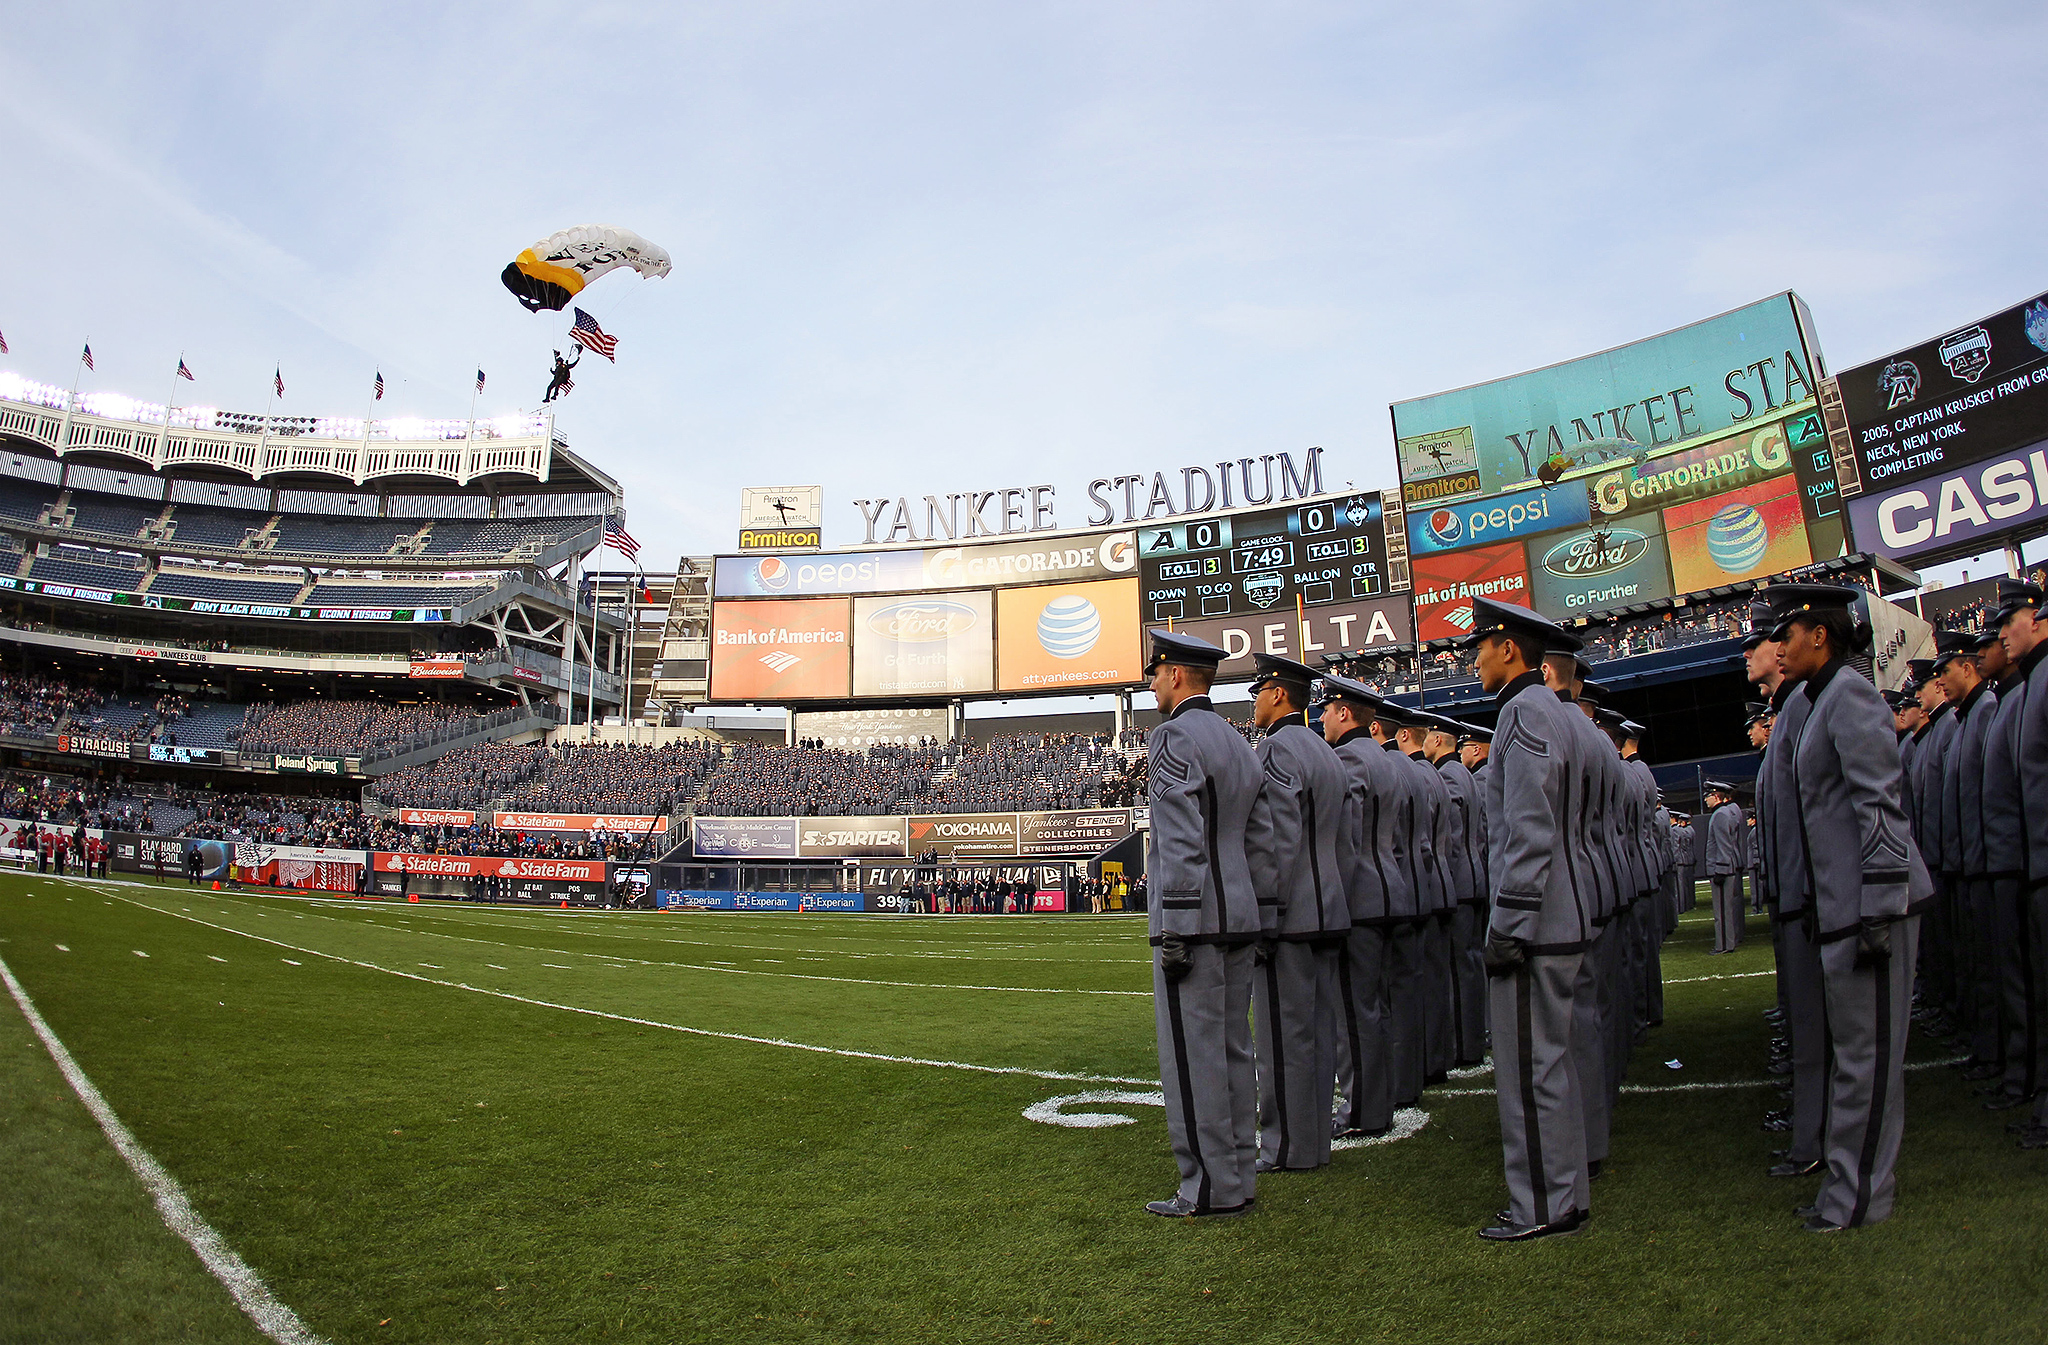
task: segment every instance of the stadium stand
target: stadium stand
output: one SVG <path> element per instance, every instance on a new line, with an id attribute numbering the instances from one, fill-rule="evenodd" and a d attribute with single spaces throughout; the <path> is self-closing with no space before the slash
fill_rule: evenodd
<path id="1" fill-rule="evenodd" d="M 189 598 L 258 603 L 291 603 L 304 586 L 303 581 L 278 577 L 256 578 L 231 578 L 221 575 L 164 570 L 158 573 L 148 588 L 152 594 Z"/>
<path id="2" fill-rule="evenodd" d="M 267 528 L 273 516 L 265 513 L 183 504 L 178 504 L 172 511 L 165 545 L 174 551 L 179 544 L 217 549 L 240 549 L 252 537 Z"/>
<path id="3" fill-rule="evenodd" d="M 31 564 L 30 577 L 39 580 L 123 591 L 135 591 L 142 581 L 140 557 L 124 557 L 94 552 L 96 559 L 89 563 L 56 555 L 36 557 Z"/>
<path id="4" fill-rule="evenodd" d="M 402 607 L 453 607 L 489 590 L 473 584 L 459 587 L 324 582 L 316 585 L 307 598 L 308 604 L 321 606 Z"/>
<path id="5" fill-rule="evenodd" d="M 422 525 L 418 520 L 392 520 L 378 519 L 345 521 L 290 514 L 278 515 L 275 539 L 269 550 L 297 554 L 330 556 L 351 555 L 383 555 L 391 553 L 398 544 L 416 534 Z"/>
<path id="6" fill-rule="evenodd" d="M 76 532 L 88 532 L 115 538 L 138 539 L 147 525 L 157 519 L 163 511 L 162 503 L 146 505 L 75 491 L 70 498 L 71 529 Z"/>
<path id="7" fill-rule="evenodd" d="M 263 752 L 304 752 L 337 755 L 358 755 L 413 738 L 449 721 L 474 717 L 453 706 L 432 702 L 393 705 L 372 700 L 316 700 L 287 705 L 258 704 L 247 707 L 241 728 L 230 737 L 240 750 Z"/>

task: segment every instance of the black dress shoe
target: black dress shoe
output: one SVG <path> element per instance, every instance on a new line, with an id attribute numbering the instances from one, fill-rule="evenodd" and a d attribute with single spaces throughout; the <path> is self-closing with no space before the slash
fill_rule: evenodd
<path id="1" fill-rule="evenodd" d="M 1277 1164 L 1263 1158 L 1255 1160 L 1255 1173 L 1262 1175 L 1284 1170 Z"/>
<path id="2" fill-rule="evenodd" d="M 1772 1061 L 1767 1067 L 1768 1074 L 1783 1076 L 1791 1074 L 1794 1068 L 1793 1064 L 1789 1058 L 1783 1058 Z"/>
<path id="3" fill-rule="evenodd" d="M 1984 1062 L 1965 1070 L 1961 1076 L 1967 1081 L 1978 1082 L 2002 1076 L 2004 1069 L 2002 1065 L 1991 1062 Z"/>
<path id="4" fill-rule="evenodd" d="M 2005 1132 L 2014 1135 L 2022 1135 L 2043 1129 L 2045 1127 L 2029 1118 L 2006 1123 Z"/>
<path id="5" fill-rule="evenodd" d="M 1600 1179 L 1604 1174 L 1604 1160 L 1591 1160 L 1588 1164 L 1588 1182 Z"/>
<path id="6" fill-rule="evenodd" d="M 1785 1133 L 1791 1131 L 1793 1123 L 1789 1115 L 1782 1113 L 1774 1113 L 1765 1119 L 1761 1128 L 1768 1133 Z"/>
<path id="7" fill-rule="evenodd" d="M 1177 1194 L 1168 1200 L 1150 1202 L 1145 1207 L 1147 1212 L 1161 1217 L 1178 1218 L 1227 1217 L 1245 1213 L 1251 1205 L 1250 1201 L 1227 1207 L 1200 1207 Z"/>
<path id="8" fill-rule="evenodd" d="M 1372 1138 L 1380 1138 L 1392 1132 L 1392 1123 L 1375 1128 L 1347 1127 L 1334 1131 L 1333 1138 L 1351 1138 L 1355 1137 Z"/>
<path id="9" fill-rule="evenodd" d="M 1818 1159 L 1805 1162 L 1797 1162 L 1788 1159 L 1773 1166 L 1767 1170 L 1767 1175 L 1774 1178 L 1798 1177 L 1811 1175 L 1824 1171 L 1826 1167 L 1824 1161 Z"/>
<path id="10" fill-rule="evenodd" d="M 1438 1086 L 1447 1082 L 1448 1075 L 1446 1071 L 1438 1071 L 1425 1076 L 1424 1082 L 1426 1087 Z"/>
<path id="11" fill-rule="evenodd" d="M 1772 1150 L 1768 1156 L 1775 1162 L 1786 1160 L 1790 1155 L 1790 1148 Z"/>
<path id="12" fill-rule="evenodd" d="M 2037 1130 L 2030 1131 L 2019 1140 L 2018 1147 L 2025 1150 L 2033 1150 L 2048 1149 L 2048 1127 L 2043 1127 Z"/>
<path id="13" fill-rule="evenodd" d="M 1796 1218 L 1807 1219 L 1817 1216 L 1818 1212 L 1818 1203 L 1810 1203 L 1793 1208 L 1793 1212 Z"/>
<path id="14" fill-rule="evenodd" d="M 1549 1223 L 1539 1224 L 1517 1224 L 1504 1218 L 1501 1223 L 1478 1230 L 1478 1237 L 1493 1242 L 1525 1242 L 1551 1236 L 1576 1234 L 1588 1221 L 1588 1216 L 1574 1210 Z"/>
<path id="15" fill-rule="evenodd" d="M 1836 1224 L 1820 1216 L 1816 1213 L 1802 1225 L 1802 1231 L 1810 1233 L 1830 1233 L 1843 1231 L 1845 1226 Z"/>

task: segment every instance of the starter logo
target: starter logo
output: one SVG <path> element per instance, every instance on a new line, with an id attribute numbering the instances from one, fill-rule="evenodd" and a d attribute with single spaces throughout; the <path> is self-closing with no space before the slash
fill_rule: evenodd
<path id="1" fill-rule="evenodd" d="M 1878 383 L 1878 390 L 1886 399 L 1887 409 L 1895 409 L 1916 399 L 1920 386 L 1921 376 L 1916 364 L 1906 360 L 1895 360 L 1888 363 L 1881 372 Z"/>
<path id="2" fill-rule="evenodd" d="M 781 674 L 802 661 L 799 657 L 783 651 L 775 651 L 760 657 L 759 662 L 769 667 L 774 673 Z"/>
<path id="3" fill-rule="evenodd" d="M 1462 515 L 1451 509 L 1435 509 L 1428 517 L 1426 525 L 1432 538 L 1442 546 L 1454 546 L 1462 539 L 1464 532 L 1464 523 Z"/>
<path id="4" fill-rule="evenodd" d="M 1973 386 L 1990 368 L 1991 339 L 1985 328 L 1980 325 L 1948 335 L 1939 343 L 1938 352 L 1944 364 L 1953 376 Z"/>

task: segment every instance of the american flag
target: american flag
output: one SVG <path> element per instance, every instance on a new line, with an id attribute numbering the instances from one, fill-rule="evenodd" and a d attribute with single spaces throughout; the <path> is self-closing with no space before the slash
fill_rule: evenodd
<path id="1" fill-rule="evenodd" d="M 594 318 L 578 307 L 574 310 L 575 320 L 570 335 L 576 343 L 615 362 L 617 339 L 604 333 Z"/>
<path id="2" fill-rule="evenodd" d="M 478 369 L 476 376 L 476 390 L 479 394 L 485 389 L 486 376 L 484 370 Z"/>
<path id="3" fill-rule="evenodd" d="M 176 377 L 182 378 L 188 381 L 196 381 L 185 362 L 180 358 L 176 372 Z"/>
<path id="4" fill-rule="evenodd" d="M 88 370 L 94 370 L 94 362 L 92 353 L 89 342 L 83 347 L 82 357 L 82 361 Z"/>
<path id="5" fill-rule="evenodd" d="M 8 348 L 4 338 L 4 334 L 0 334 L 0 354 L 8 354 Z"/>
<path id="6" fill-rule="evenodd" d="M 275 395 L 281 398 L 285 392 L 285 386 L 281 374 L 281 366 L 274 371 L 274 379 Z"/>
<path id="7" fill-rule="evenodd" d="M 603 544 L 625 555 L 630 559 L 637 559 L 639 544 L 625 529 L 622 516 L 615 514 L 607 517 L 603 535 Z"/>
<path id="8" fill-rule="evenodd" d="M 374 400 L 382 400 L 385 390 L 385 384 L 380 370 L 376 372 L 374 386 Z"/>

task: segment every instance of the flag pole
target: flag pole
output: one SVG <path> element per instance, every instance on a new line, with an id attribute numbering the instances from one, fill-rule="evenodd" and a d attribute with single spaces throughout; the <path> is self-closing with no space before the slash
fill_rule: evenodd
<path id="1" fill-rule="evenodd" d="M 175 407 L 176 384 L 179 376 L 174 372 L 172 386 L 164 411 L 164 418 L 152 456 L 152 468 L 160 472 L 162 468 L 164 452 L 167 441 L 168 430 Z M 180 369 L 185 368 L 181 350 L 178 365 Z"/>
<path id="2" fill-rule="evenodd" d="M 570 610 L 567 621 L 566 655 L 567 715 L 564 724 L 565 728 L 573 728 L 574 691 L 575 643 L 578 633 L 577 611 L 575 598 L 577 582 L 578 558 L 572 555 L 569 560 L 568 573 L 569 606 Z"/>
<path id="3" fill-rule="evenodd" d="M 591 637 L 592 651 L 586 715 L 587 739 L 595 740 L 595 675 L 597 670 L 595 660 L 599 637 L 598 628 L 599 598 L 602 570 L 602 554 L 607 548 L 606 533 L 601 531 L 599 569 L 592 571 L 592 620 Z"/>
<path id="4" fill-rule="evenodd" d="M 68 448 L 68 430 L 77 398 L 77 392 L 84 365 L 85 351 L 90 351 L 89 333 L 83 344 L 82 351 L 74 370 L 74 382 L 68 395 L 60 427 L 60 431 L 55 451 L 60 459 L 64 458 Z"/>
<path id="5" fill-rule="evenodd" d="M 638 625 L 637 607 L 643 589 L 636 559 L 636 577 L 628 593 L 625 610 L 627 619 L 625 674 L 621 715 L 628 746 L 633 742 L 635 717 L 632 690 L 633 647 Z"/>
<path id="6" fill-rule="evenodd" d="M 281 364 L 275 366 L 273 380 L 267 391 L 266 408 L 262 433 L 259 439 L 259 451 L 257 457 L 257 470 L 262 473 L 264 457 L 267 449 L 267 441 L 271 428 L 272 412 L 276 398 L 277 387 L 281 379 Z"/>

